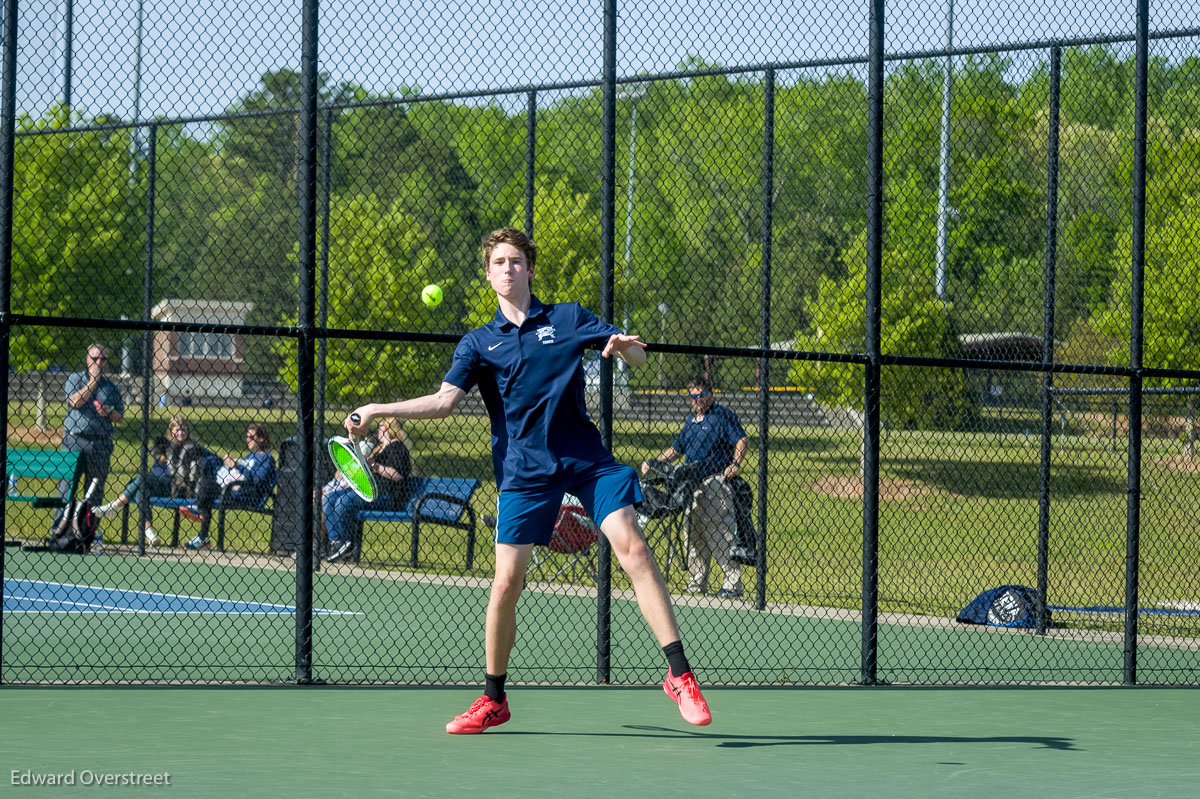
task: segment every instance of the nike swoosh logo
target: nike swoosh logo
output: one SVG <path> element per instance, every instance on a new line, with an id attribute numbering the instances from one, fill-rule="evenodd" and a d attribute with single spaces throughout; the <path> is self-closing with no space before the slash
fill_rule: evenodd
<path id="1" fill-rule="evenodd" d="M 500 346 L 501 346 L 501 343 L 497 343 L 493 345 L 488 347 L 488 351 L 491 351 Z"/>

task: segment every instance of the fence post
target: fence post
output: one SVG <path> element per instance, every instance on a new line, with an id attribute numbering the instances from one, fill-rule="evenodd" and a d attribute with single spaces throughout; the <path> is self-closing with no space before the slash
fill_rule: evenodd
<path id="1" fill-rule="evenodd" d="M 765 76 L 764 100 L 763 216 L 762 227 L 762 259 L 760 283 L 761 322 L 760 347 L 769 352 L 771 345 L 771 271 L 772 267 L 774 122 L 775 102 L 775 69 L 767 68 Z M 766 606 L 766 511 L 768 496 L 768 466 L 770 387 L 770 357 L 760 357 L 758 373 L 759 405 L 758 508 L 756 530 L 757 548 L 755 608 L 763 611 Z"/>
<path id="2" fill-rule="evenodd" d="M 321 152 L 321 212 L 322 218 L 317 306 L 317 326 L 323 330 L 328 326 L 329 250 L 331 194 L 332 128 L 333 110 L 329 105 L 322 109 Z M 318 438 L 324 438 L 326 415 L 327 352 L 329 340 L 323 335 L 317 340 L 315 412 L 315 433 Z"/>
<path id="3" fill-rule="evenodd" d="M 1134 146 L 1131 273 L 1130 364 L 1133 371 L 1130 381 L 1129 405 L 1127 511 L 1125 585 L 1124 667 L 1123 682 L 1131 685 L 1137 683 L 1137 647 L 1140 540 L 1141 461 L 1143 358 L 1146 158 L 1148 45 L 1148 0 L 1137 1 L 1135 89 Z"/>
<path id="4" fill-rule="evenodd" d="M 316 190 L 318 67 L 318 0 L 304 0 L 302 14 L 302 89 L 299 138 L 300 171 L 298 176 L 299 210 L 298 406 L 299 458 L 301 473 L 301 534 L 297 562 L 295 645 L 295 681 L 299 684 L 312 683 L 312 604 L 313 512 L 314 422 L 314 344 L 315 334 L 314 319 L 316 256 Z"/>
<path id="5" fill-rule="evenodd" d="M 1047 153 L 1047 205 L 1043 345 L 1043 365 L 1048 367 L 1054 360 L 1057 226 L 1061 47 L 1055 46 L 1050 49 L 1049 126 Z M 1049 625 L 1049 615 L 1047 611 L 1051 458 L 1053 373 L 1049 370 L 1042 372 L 1042 403 L 1040 467 L 1039 515 L 1037 561 L 1037 633 L 1044 635 Z"/>
<path id="6" fill-rule="evenodd" d="M 145 324 L 152 320 L 153 295 L 153 278 L 155 258 L 157 163 L 158 123 L 151 123 L 149 131 L 147 166 L 146 213 L 145 232 L 146 238 L 143 280 L 142 317 Z M 144 486 L 149 470 L 150 422 L 153 388 L 153 331 L 145 330 L 142 334 L 142 368 L 143 386 L 141 409 L 142 413 L 139 475 Z M 145 528 L 152 512 L 149 502 L 149 491 L 140 491 L 138 505 L 137 551 L 140 556 L 145 554 Z"/>
<path id="7" fill-rule="evenodd" d="M 529 90 L 527 100 L 526 143 L 525 213 L 525 232 L 530 238 L 534 238 L 534 218 L 536 162 L 536 127 L 537 105 L 537 90 Z"/>
<path id="8" fill-rule="evenodd" d="M 883 201 L 882 197 L 884 42 L 885 13 L 884 0 L 871 0 L 870 7 L 867 154 L 865 314 L 865 338 L 867 362 L 864 377 L 862 598 L 861 642 L 861 684 L 872 685 L 877 683 L 878 647 L 878 486 L 879 476 L 881 347 L 881 288 Z"/>
<path id="9" fill-rule="evenodd" d="M 0 89 L 0 429 L 7 430 L 9 389 L 9 353 L 11 325 L 10 317 L 14 186 L 15 128 L 15 100 L 18 4 L 17 0 L 5 0 L 3 46 L 3 77 Z M 7 473 L 7 436 L 0 443 L 0 474 Z M 5 536 L 6 524 L 6 503 L 0 501 L 0 543 Z M 3 610 L 0 602 L 0 664 L 3 664 Z M 4 575 L 4 547 L 0 545 L 0 581 Z M 2 665 L 0 666 L 0 685 L 3 681 Z"/>
<path id="10" fill-rule="evenodd" d="M 614 302 L 614 242 L 616 47 L 617 0 L 604 0 L 603 17 L 603 39 L 601 196 L 601 318 L 610 324 L 613 320 Z M 611 548 L 604 536 L 600 536 L 598 549 L 597 598 L 597 683 L 606 684 L 610 681 L 611 663 Z M 604 446 L 611 450 L 613 421 L 612 358 L 601 358 L 600 363 L 600 430 Z"/>

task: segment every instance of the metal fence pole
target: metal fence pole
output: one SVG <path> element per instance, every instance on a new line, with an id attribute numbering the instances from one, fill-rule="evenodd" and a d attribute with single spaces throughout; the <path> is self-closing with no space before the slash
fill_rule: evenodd
<path id="1" fill-rule="evenodd" d="M 1044 293 L 1043 364 L 1049 366 L 1054 361 L 1058 190 L 1061 49 L 1056 46 L 1050 49 L 1050 70 L 1047 160 L 1047 214 Z M 1042 401 L 1038 543 L 1037 558 L 1037 632 L 1044 635 L 1049 625 L 1049 615 L 1047 611 L 1051 464 L 1053 421 L 1053 373 L 1045 370 L 1042 374 Z"/>
<path id="2" fill-rule="evenodd" d="M 601 319 L 612 323 L 614 307 L 614 236 L 616 52 L 617 0 L 604 0 L 603 16 L 602 140 L 601 157 Z M 604 536 L 600 536 L 597 560 L 597 683 L 609 683 L 611 674 L 611 548 Z M 600 430 L 604 446 L 611 450 L 613 422 L 612 358 L 600 359 Z"/>
<path id="3" fill-rule="evenodd" d="M 870 9 L 867 153 L 865 315 L 865 346 L 867 359 L 864 378 L 862 597 L 861 644 L 861 684 L 872 685 L 877 682 L 878 648 L 878 494 L 880 427 L 882 230 L 883 226 L 882 168 L 883 162 L 884 0 L 871 0 Z"/>
<path id="4" fill-rule="evenodd" d="M 331 194 L 332 128 L 333 111 L 329 106 L 322 111 L 321 152 L 321 186 L 322 220 L 320 248 L 317 323 L 322 330 L 328 326 L 329 278 L 329 249 Z M 315 432 L 318 437 L 324 438 L 326 415 L 325 391 L 327 379 L 327 359 L 328 339 L 322 335 L 317 342 L 315 413 L 316 423 Z"/>
<path id="5" fill-rule="evenodd" d="M 525 211 L 525 232 L 530 238 L 534 238 L 534 220 L 536 164 L 536 127 L 537 105 L 537 90 L 528 91 L 527 104 L 526 137 Z"/>
<path id="6" fill-rule="evenodd" d="M 0 428 L 7 430 L 9 393 L 9 353 L 11 326 L 11 285 L 13 225 L 15 138 L 15 103 L 18 9 L 18 0 L 5 0 L 3 47 L 3 76 L 0 88 Z M 4 576 L 5 565 L 3 540 L 6 535 L 6 502 L 0 502 L 0 582 Z M 7 436 L 0 443 L 0 473 L 7 474 Z M 0 602 L 0 664 L 3 662 L 3 610 Z M 3 671 L 0 665 L 0 684 L 3 684 Z"/>
<path id="7" fill-rule="evenodd" d="M 299 461 L 302 472 L 299 557 L 297 563 L 296 607 L 295 679 L 299 684 L 312 683 L 312 559 L 314 436 L 314 320 L 316 256 L 316 192 L 318 65 L 318 0 L 304 0 L 302 22 L 302 90 L 299 139 L 300 169 L 297 183 L 299 195 L 299 287 L 298 393 Z"/>
<path id="8" fill-rule="evenodd" d="M 1130 381 L 1129 410 L 1129 430 L 1125 587 L 1124 663 L 1123 682 L 1133 685 L 1137 683 L 1137 648 L 1140 541 L 1142 390 L 1144 293 L 1147 107 L 1148 45 L 1148 0 L 1138 0 L 1137 7 L 1135 93 L 1131 277 L 1130 365 L 1134 371 Z"/>
<path id="9" fill-rule="evenodd" d="M 155 258 L 157 165 L 158 124 L 150 124 L 147 162 L 146 212 L 145 233 L 146 237 L 143 279 L 142 318 L 148 323 L 152 320 L 153 297 L 153 278 Z M 151 397 L 153 393 L 153 332 L 147 330 L 142 333 L 142 369 L 143 387 L 141 407 L 142 413 L 139 475 L 144 486 L 150 468 L 149 464 Z M 146 542 L 144 530 L 152 512 L 149 502 L 149 491 L 139 491 L 138 514 L 138 555 L 144 555 Z"/>
<path id="10" fill-rule="evenodd" d="M 775 69 L 770 67 L 765 73 L 764 98 L 764 125 L 762 259 L 760 282 L 761 325 L 760 332 L 760 346 L 764 351 L 771 348 L 771 284 L 774 194 L 774 165 Z M 758 382 L 759 394 L 759 409 L 758 508 L 756 530 L 756 581 L 755 608 L 761 611 L 766 608 L 766 511 L 768 495 L 768 458 L 770 411 L 770 357 L 759 358 Z"/>

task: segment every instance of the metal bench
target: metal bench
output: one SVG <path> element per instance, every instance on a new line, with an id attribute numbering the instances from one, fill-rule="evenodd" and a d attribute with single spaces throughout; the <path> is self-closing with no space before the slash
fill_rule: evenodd
<path id="1" fill-rule="evenodd" d="M 36 449 L 11 449 L 7 449 L 7 483 L 6 502 L 29 502 L 36 508 L 62 508 L 76 497 L 83 470 L 83 461 L 79 452 Z M 54 480 L 54 493 L 50 495 L 20 492 L 22 479 Z M 69 480 L 69 489 L 65 498 L 58 495 L 58 481 Z"/>
<path id="2" fill-rule="evenodd" d="M 360 558 L 364 525 L 368 522 L 407 523 L 411 525 L 410 567 L 417 567 L 421 526 L 431 524 L 467 531 L 465 566 L 469 571 L 473 566 L 476 531 L 476 518 L 471 503 L 474 492 L 482 485 L 478 479 L 426 477 L 414 476 L 405 508 L 401 510 L 381 510 L 366 508 L 358 511 L 354 555 L 356 561 Z"/>
<path id="3" fill-rule="evenodd" d="M 274 484 L 271 488 L 257 503 L 247 503 L 239 498 L 228 494 L 229 485 L 225 487 L 221 497 L 214 501 L 213 511 L 217 520 L 217 534 L 216 547 L 217 551 L 225 551 L 226 514 L 230 511 L 242 511 L 273 515 Z M 179 542 L 180 517 L 178 508 L 196 503 L 194 498 L 181 498 L 161 496 L 148 498 L 151 507 L 165 508 L 173 510 L 171 546 L 178 546 Z M 128 543 L 128 521 L 131 508 L 137 508 L 133 502 L 122 508 L 122 543 Z M 201 533 L 208 533 L 211 517 L 201 527 Z"/>

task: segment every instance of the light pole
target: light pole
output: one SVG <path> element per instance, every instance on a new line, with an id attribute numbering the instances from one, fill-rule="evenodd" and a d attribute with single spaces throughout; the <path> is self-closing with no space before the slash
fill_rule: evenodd
<path id="1" fill-rule="evenodd" d="M 143 0 L 138 0 L 137 11 L 134 108 L 133 122 L 135 123 L 132 146 L 133 150 L 132 169 L 136 170 L 137 165 L 143 156 L 142 131 L 140 124 L 140 103 L 142 72 L 143 31 Z"/>
<path id="2" fill-rule="evenodd" d="M 73 23 L 74 19 L 73 0 L 66 0 L 65 9 L 65 35 L 63 101 L 66 125 L 70 127 L 72 100 L 73 46 Z"/>
<path id="3" fill-rule="evenodd" d="M 950 120 L 952 85 L 952 57 L 948 52 L 944 61 L 940 140 L 939 186 L 937 216 L 937 261 L 935 281 L 935 291 L 938 299 L 946 300 L 948 245 L 950 132 Z M 946 45 L 948 51 L 953 45 L 954 0 L 947 0 Z"/>

